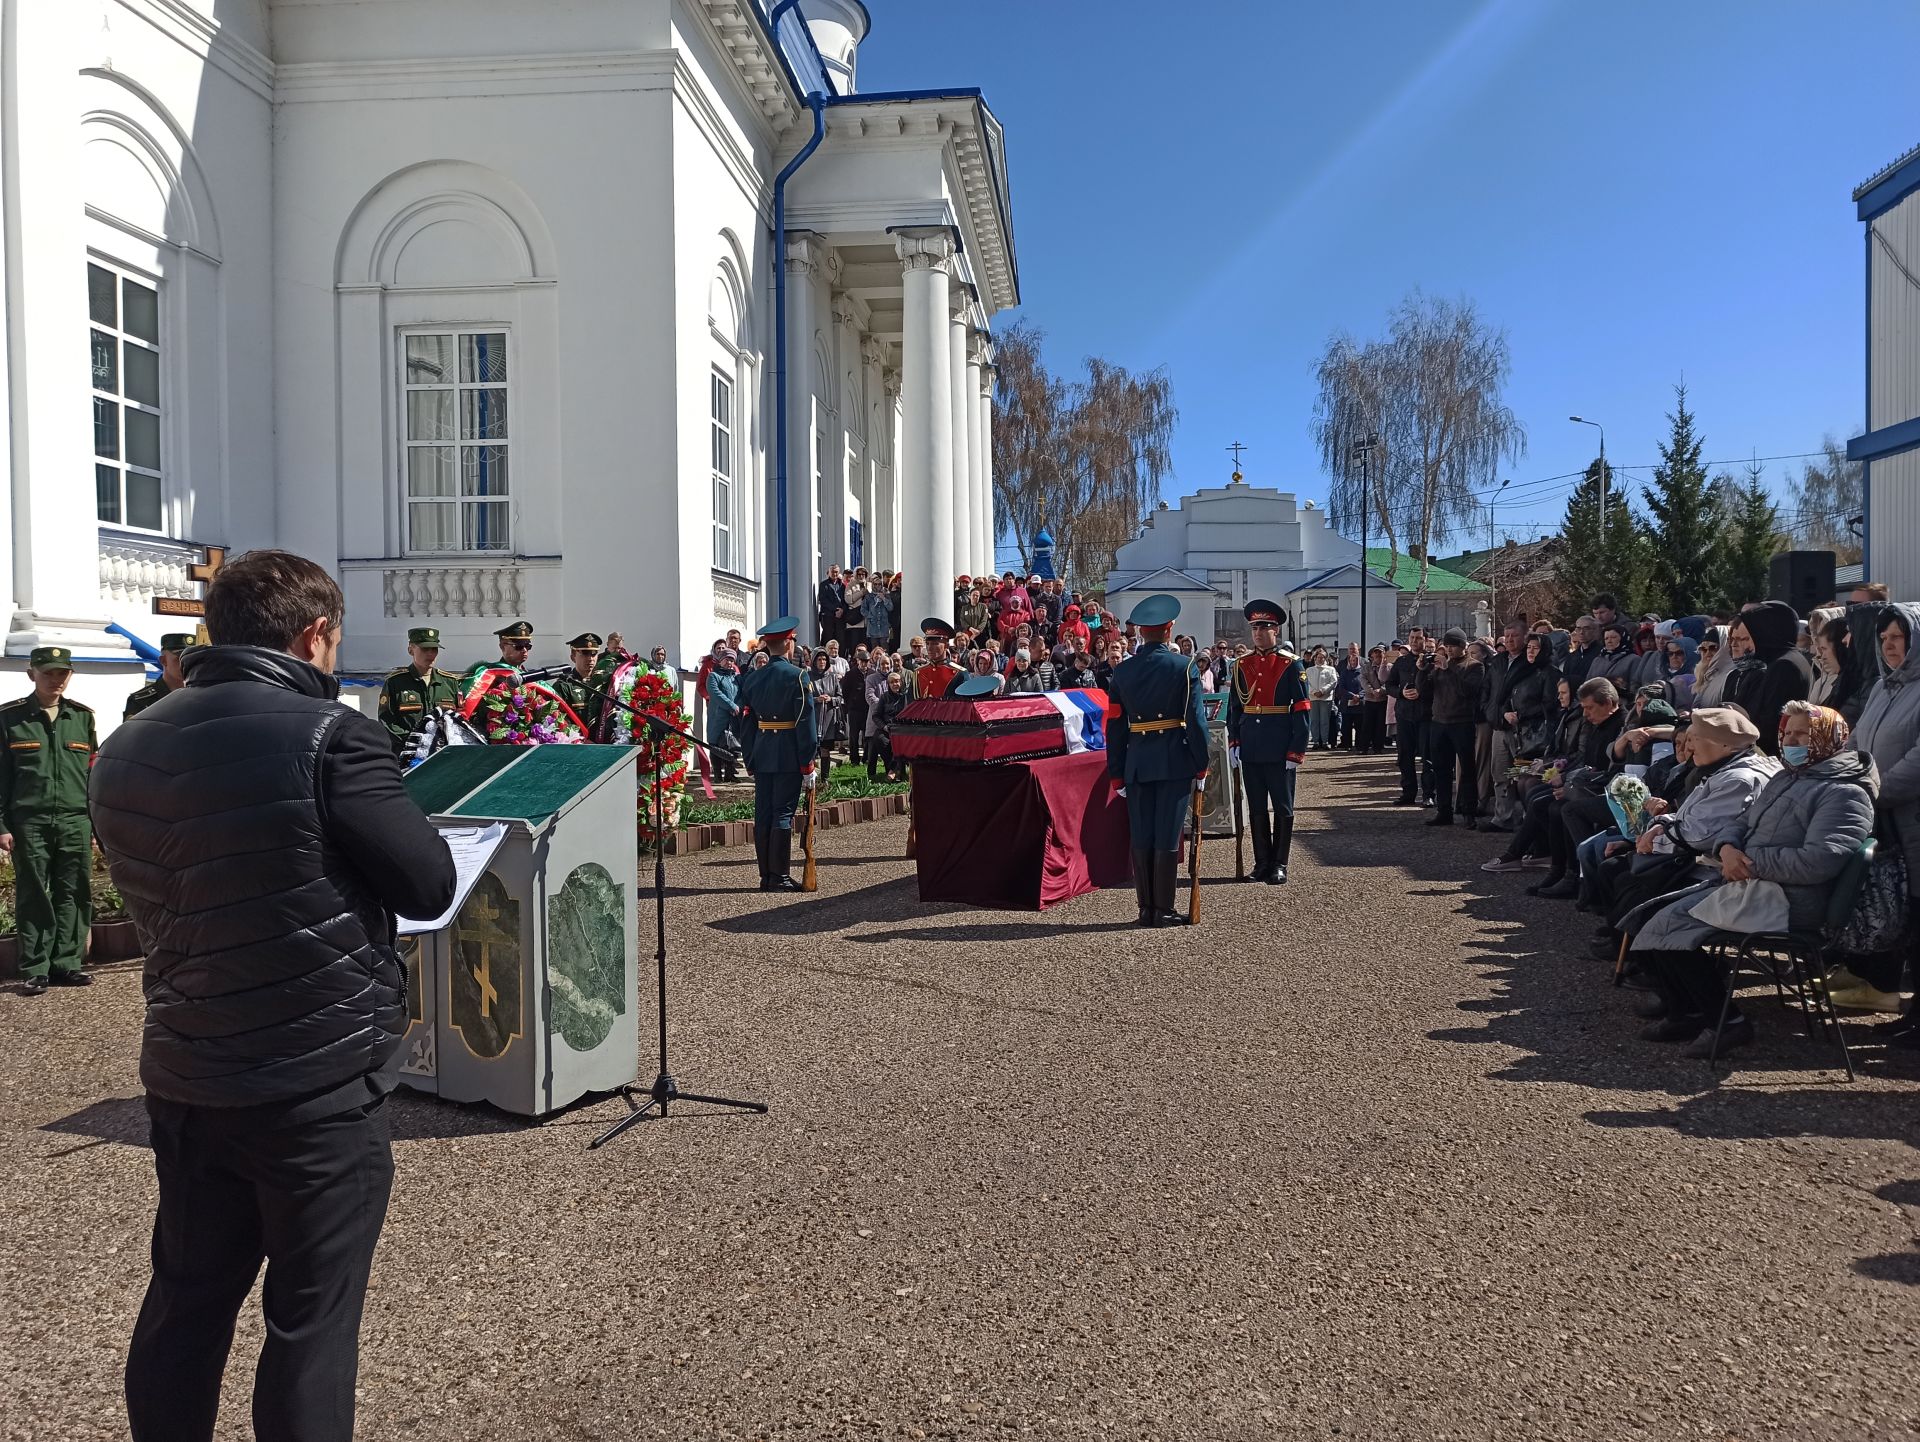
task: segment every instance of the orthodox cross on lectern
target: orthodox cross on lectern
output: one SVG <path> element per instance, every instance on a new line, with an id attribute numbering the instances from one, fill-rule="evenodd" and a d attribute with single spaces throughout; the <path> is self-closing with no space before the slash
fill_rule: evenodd
<path id="1" fill-rule="evenodd" d="M 206 547 L 206 562 L 202 564 L 191 564 L 188 569 L 189 579 L 194 583 L 210 584 L 223 567 L 226 548 L 212 545 Z"/>
<path id="2" fill-rule="evenodd" d="M 479 895 L 472 900 L 472 911 L 475 919 L 490 930 L 474 930 L 462 929 L 458 934 L 460 940 L 476 943 L 479 950 L 479 964 L 472 972 L 480 993 L 483 1018 L 492 1019 L 494 1006 L 500 995 L 491 980 L 491 930 L 500 920 L 500 911 L 490 897 Z"/>

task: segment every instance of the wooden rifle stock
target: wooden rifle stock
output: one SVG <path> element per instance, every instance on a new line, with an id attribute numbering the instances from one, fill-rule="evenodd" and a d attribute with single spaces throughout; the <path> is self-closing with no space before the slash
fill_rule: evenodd
<path id="1" fill-rule="evenodd" d="M 816 801 L 818 778 L 816 774 L 816 785 L 807 790 L 807 822 L 804 849 L 805 862 L 802 885 L 803 892 L 816 892 L 818 885 L 815 846 Z"/>

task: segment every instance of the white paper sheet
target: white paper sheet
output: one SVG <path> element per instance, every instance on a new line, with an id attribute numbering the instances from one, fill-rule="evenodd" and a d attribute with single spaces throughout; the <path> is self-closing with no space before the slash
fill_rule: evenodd
<path id="1" fill-rule="evenodd" d="M 505 837 L 508 827 L 504 821 L 475 826 L 436 824 L 436 828 L 448 845 L 456 867 L 457 881 L 454 901 L 442 915 L 431 920 L 399 919 L 397 930 L 402 935 L 436 932 L 448 924 L 464 902 Z"/>

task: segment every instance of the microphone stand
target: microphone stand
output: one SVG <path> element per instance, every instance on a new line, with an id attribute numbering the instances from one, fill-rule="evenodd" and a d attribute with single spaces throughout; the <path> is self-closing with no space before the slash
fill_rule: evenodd
<path id="1" fill-rule="evenodd" d="M 643 1091 L 635 1084 L 622 1085 L 617 1092 L 628 1108 L 627 1114 L 588 1142 L 588 1150 L 598 1149 L 642 1121 L 655 1117 L 666 1118 L 670 1102 L 683 1101 L 760 1113 L 768 1112 L 768 1104 L 683 1091 L 668 1070 L 667 946 L 665 918 L 664 813 L 662 742 L 669 733 L 705 750 L 738 756 L 736 749 L 702 741 L 683 730 L 582 681 L 584 689 L 646 721 L 652 743 L 655 838 L 654 894 L 656 918 L 656 965 L 658 1036 L 658 1070 L 652 1085 Z"/>

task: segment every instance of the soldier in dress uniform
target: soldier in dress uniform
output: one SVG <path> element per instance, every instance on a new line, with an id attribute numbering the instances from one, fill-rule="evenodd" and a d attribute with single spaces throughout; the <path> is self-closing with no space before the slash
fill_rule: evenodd
<path id="1" fill-rule="evenodd" d="M 584 632 L 569 641 L 569 657 L 573 670 L 572 674 L 559 677 L 552 682 L 553 689 L 576 714 L 592 736 L 598 724 L 606 703 L 599 692 L 606 689 L 607 679 L 597 674 L 603 649 L 602 638 L 594 632 Z"/>
<path id="2" fill-rule="evenodd" d="M 88 779 L 98 739 L 93 711 L 63 694 L 73 672 L 70 651 L 63 647 L 39 647 L 29 653 L 33 693 L 0 708 L 0 848 L 14 859 L 19 965 L 25 994 L 39 995 L 52 985 L 88 985 L 93 979 L 81 969 L 93 912 L 90 884 L 92 841 L 88 804 Z"/>
<path id="3" fill-rule="evenodd" d="M 529 622 L 518 620 L 494 633 L 498 639 L 500 652 L 499 661 L 486 663 L 503 665 L 511 668 L 517 673 L 525 668 L 532 650 L 534 631 Z"/>
<path id="4" fill-rule="evenodd" d="M 180 663 L 182 655 L 196 640 L 194 633 L 168 633 L 161 637 L 160 648 L 161 677 L 137 690 L 128 698 L 123 713 L 123 720 L 130 720 L 174 690 L 180 689 L 184 684 Z"/>
<path id="5" fill-rule="evenodd" d="M 1171 596 L 1157 594 L 1144 598 L 1132 611 L 1128 622 L 1141 628 L 1143 647 L 1114 668 L 1107 691 L 1119 712 L 1108 730 L 1108 775 L 1125 785 L 1140 924 L 1154 927 L 1187 923 L 1174 902 L 1183 824 L 1190 810 L 1194 792 L 1208 772 L 1209 736 L 1197 666 L 1167 644 L 1180 604 Z"/>
<path id="6" fill-rule="evenodd" d="M 1284 607 L 1265 599 L 1250 602 L 1243 611 L 1251 625 L 1253 650 L 1235 665 L 1231 679 L 1227 721 L 1231 762 L 1241 770 L 1254 852 L 1254 866 L 1248 880 L 1285 884 L 1294 822 L 1295 782 L 1307 743 L 1310 706 L 1303 662 L 1279 646 L 1280 629 L 1288 618 Z"/>
<path id="7" fill-rule="evenodd" d="M 954 625 L 940 618 L 933 617 L 923 620 L 922 629 L 926 641 L 928 658 L 926 663 L 913 673 L 913 699 L 932 698 L 942 700 L 964 672 L 949 660 L 949 645 L 955 634 Z"/>
<path id="8" fill-rule="evenodd" d="M 757 632 L 770 656 L 767 664 L 744 674 L 740 682 L 736 733 L 755 785 L 754 835 L 763 891 L 797 891 L 803 888 L 790 874 L 794 817 L 803 790 L 816 785 L 815 759 L 818 751 L 818 725 L 803 671 L 790 660 L 797 619 L 788 615 L 771 622 Z"/>
<path id="9" fill-rule="evenodd" d="M 404 752 L 409 742 L 424 728 L 437 709 L 458 704 L 458 677 L 435 666 L 442 642 L 437 627 L 416 627 L 407 631 L 409 664 L 391 671 L 383 683 L 377 709 L 377 718 L 393 738 L 396 752 Z"/>

